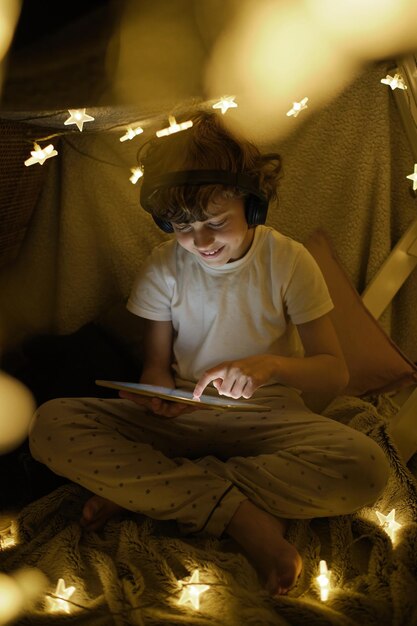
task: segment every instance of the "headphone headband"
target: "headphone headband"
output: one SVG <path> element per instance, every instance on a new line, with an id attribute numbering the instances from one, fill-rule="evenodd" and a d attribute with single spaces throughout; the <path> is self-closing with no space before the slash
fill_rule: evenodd
<path id="1" fill-rule="evenodd" d="M 146 173 L 141 187 L 140 198 L 142 207 L 148 212 L 152 212 L 149 201 L 155 192 L 161 188 L 188 185 L 193 185 L 197 186 L 202 185 L 218 184 L 230 187 L 235 187 L 249 194 L 256 196 L 263 202 L 267 203 L 267 199 L 254 182 L 252 178 L 246 174 L 242 173 L 235 173 L 223 170 L 184 170 L 166 173 L 147 179 Z"/>

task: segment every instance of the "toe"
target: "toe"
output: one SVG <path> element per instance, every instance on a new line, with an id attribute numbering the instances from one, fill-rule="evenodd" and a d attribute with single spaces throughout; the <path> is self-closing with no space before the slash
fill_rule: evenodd
<path id="1" fill-rule="evenodd" d="M 93 496 L 85 503 L 83 509 L 80 524 L 84 527 L 92 528 L 96 526 L 96 524 L 100 522 L 100 514 L 103 509 L 104 503 L 101 499 L 96 496 Z"/>

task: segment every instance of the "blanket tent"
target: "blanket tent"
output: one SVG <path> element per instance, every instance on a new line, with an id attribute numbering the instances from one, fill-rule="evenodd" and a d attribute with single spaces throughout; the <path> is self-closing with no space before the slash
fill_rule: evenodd
<path id="1" fill-rule="evenodd" d="M 263 138 L 263 146 L 282 155 L 283 169 L 278 202 L 270 207 L 267 224 L 306 244 L 320 263 L 338 305 L 335 320 L 350 359 L 351 386 L 342 397 L 318 401 L 325 414 L 366 432 L 380 443 L 391 461 L 391 479 L 379 502 L 352 515 L 293 523 L 289 531 L 304 559 L 304 570 L 296 588 L 286 597 L 269 598 L 262 589 L 251 565 L 232 541 L 181 537 L 173 524 L 134 519 L 129 513 L 108 522 L 102 532 L 84 533 L 77 522 L 88 492 L 51 473 L 31 459 L 26 441 L 0 458 L 2 477 L 0 540 L 0 569 L 12 576 L 21 567 L 41 569 L 48 581 L 46 592 L 53 595 L 59 578 L 77 589 L 62 611 L 48 612 L 44 596 L 36 597 L 15 620 L 20 624 L 140 625 L 217 624 L 353 626 L 357 624 L 417 626 L 417 460 L 414 434 L 405 433 L 412 445 L 406 454 L 389 428 L 403 401 L 413 390 L 417 379 L 417 272 L 408 271 L 375 319 L 360 299 L 416 218 L 416 195 L 409 177 L 416 161 L 415 118 L 404 121 L 404 107 L 413 102 L 412 85 L 399 96 L 380 80 L 399 71 L 403 59 L 395 57 L 364 62 L 332 98 L 285 121 L 286 132 L 276 139 Z M 169 115 L 207 103 L 200 71 L 218 34 L 220 19 L 205 31 L 192 10 L 194 1 L 156 2 L 163 18 L 156 38 L 143 29 L 142 66 L 130 67 L 139 96 L 129 99 L 123 89 L 115 89 L 117 59 L 121 48 L 117 33 L 123 18 L 123 2 L 72 3 L 64 10 L 71 14 L 64 22 L 54 7 L 42 10 L 38 3 L 25 2 L 6 64 L 0 101 L 0 344 L 3 370 L 27 385 L 38 404 L 52 397 L 90 395 L 114 398 L 113 392 L 95 387 L 95 378 L 137 380 L 141 364 L 141 326 L 124 308 L 133 278 L 153 247 L 167 237 L 140 207 L 138 186 L 129 181 L 142 140 L 168 124 Z M 201 598 L 200 610 L 178 604 L 179 584 L 199 568 L 200 580 L 211 587 Z M 152 62 L 152 46 L 164 44 L 176 17 L 175 34 L 188 42 L 195 63 L 184 67 L 181 48 L 166 46 L 166 66 Z M 325 559 L 332 572 L 330 598 L 322 603 L 316 581 L 319 561 Z M 58 154 L 41 165 L 24 166 L 35 145 L 52 143 Z M 378 521 L 377 510 L 387 516 L 394 508 L 401 526 L 394 542 Z M 71 109 L 85 108 L 93 120 L 80 129 L 65 124 Z M 215 3 L 226 24 L 237 3 Z M 141 125 L 145 132 L 131 140 L 121 141 L 128 128 Z M 156 4 L 142 2 L 144 24 Z"/>

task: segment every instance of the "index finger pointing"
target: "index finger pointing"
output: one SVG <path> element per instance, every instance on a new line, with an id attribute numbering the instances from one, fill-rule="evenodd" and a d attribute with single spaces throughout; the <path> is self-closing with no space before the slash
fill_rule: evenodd
<path id="1" fill-rule="evenodd" d="M 219 378 L 219 370 L 218 368 L 206 371 L 200 378 L 196 384 L 193 393 L 193 397 L 199 399 L 203 392 L 206 387 L 214 380 Z"/>

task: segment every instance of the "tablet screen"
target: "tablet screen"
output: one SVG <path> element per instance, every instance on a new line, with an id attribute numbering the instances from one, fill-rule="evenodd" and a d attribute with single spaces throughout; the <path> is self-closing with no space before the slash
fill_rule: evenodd
<path id="1" fill-rule="evenodd" d="M 164 400 L 179 402 L 212 409 L 220 408 L 224 410 L 263 411 L 269 411 L 270 407 L 263 405 L 254 403 L 244 400 L 236 400 L 222 396 L 213 396 L 206 394 L 202 394 L 199 400 L 193 398 L 192 392 L 179 389 L 129 382 L 105 380 L 96 380 L 95 383 L 100 386 L 111 388 L 118 390 L 124 390 L 133 393 L 150 397 L 158 397 Z"/>

